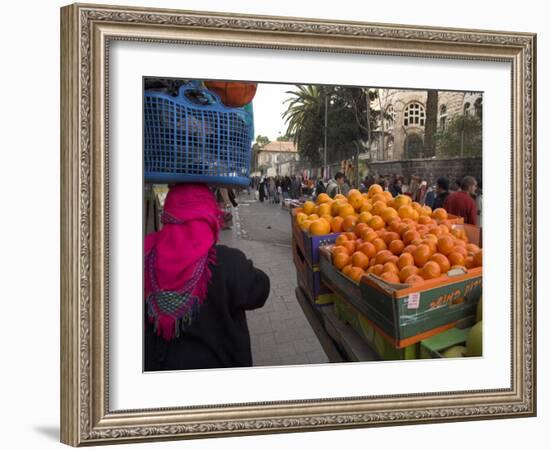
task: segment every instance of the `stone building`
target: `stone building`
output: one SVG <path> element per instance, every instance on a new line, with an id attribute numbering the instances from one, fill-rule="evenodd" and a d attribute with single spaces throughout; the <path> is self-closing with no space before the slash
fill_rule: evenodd
<path id="1" fill-rule="evenodd" d="M 385 112 L 384 118 L 380 120 L 377 127 L 374 131 L 371 143 L 370 161 L 380 161 L 403 160 L 419 157 L 424 143 L 426 118 L 427 91 L 390 89 L 379 89 L 379 98 L 373 101 L 371 107 L 376 110 Z M 457 115 L 464 114 L 477 115 L 481 118 L 482 108 L 482 94 L 473 92 L 460 92 L 438 91 L 437 120 L 437 130 L 444 130 L 452 118 Z"/>
<path id="2" fill-rule="evenodd" d="M 258 152 L 257 157 L 256 166 L 258 169 L 262 169 L 263 173 L 269 176 L 274 176 L 279 175 L 284 176 L 289 175 L 293 175 L 299 157 L 296 145 L 290 141 L 275 141 L 267 144 Z"/>

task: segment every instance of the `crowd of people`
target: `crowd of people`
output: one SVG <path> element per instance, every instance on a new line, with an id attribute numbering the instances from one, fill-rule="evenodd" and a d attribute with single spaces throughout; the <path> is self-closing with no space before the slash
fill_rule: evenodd
<path id="1" fill-rule="evenodd" d="M 369 187 L 373 184 L 379 184 L 386 190 L 391 192 L 394 197 L 398 195 L 408 195 L 414 201 L 432 208 L 445 208 L 449 213 L 463 217 L 466 223 L 477 225 L 481 224 L 482 196 L 482 190 L 481 183 L 473 177 L 467 176 L 452 181 L 445 177 L 438 178 L 433 184 L 419 176 L 414 175 L 409 178 L 396 174 L 380 176 L 370 174 L 361 181 L 359 188 L 360 192 L 368 192 Z M 320 178 L 306 179 L 298 175 L 293 176 L 257 177 L 251 178 L 250 188 L 258 193 L 258 201 L 279 204 L 286 199 L 298 199 L 303 196 L 310 196 L 314 198 L 322 193 L 327 193 L 332 199 L 338 194 L 347 195 L 351 187 L 351 183 L 344 173 L 338 172 L 327 182 Z"/>

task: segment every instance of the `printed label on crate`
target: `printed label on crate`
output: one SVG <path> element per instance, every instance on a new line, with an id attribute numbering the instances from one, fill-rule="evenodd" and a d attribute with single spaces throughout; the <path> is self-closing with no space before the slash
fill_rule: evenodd
<path id="1" fill-rule="evenodd" d="M 408 309 L 418 309 L 420 304 L 420 293 L 418 292 L 414 292 L 416 293 L 412 293 L 409 295 L 407 305 Z"/>

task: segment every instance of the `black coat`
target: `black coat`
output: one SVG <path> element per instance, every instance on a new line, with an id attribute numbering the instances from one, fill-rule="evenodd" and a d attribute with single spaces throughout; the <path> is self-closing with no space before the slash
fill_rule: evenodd
<path id="1" fill-rule="evenodd" d="M 212 266 L 212 274 L 206 298 L 200 309 L 199 317 L 179 337 L 167 342 L 155 334 L 152 326 L 145 320 L 144 352 L 145 356 L 145 371 L 216 368 L 252 366 L 252 358 L 250 340 L 245 311 L 259 308 L 264 305 L 269 295 L 270 283 L 268 276 L 252 264 L 240 250 L 217 245 L 217 264 Z"/>

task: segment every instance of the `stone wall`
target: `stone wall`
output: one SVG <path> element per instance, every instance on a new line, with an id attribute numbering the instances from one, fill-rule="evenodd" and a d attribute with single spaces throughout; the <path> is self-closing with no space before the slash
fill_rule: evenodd
<path id="1" fill-rule="evenodd" d="M 452 182 L 467 175 L 472 176 L 479 180 L 482 180 L 482 158 L 450 159 L 433 159 L 419 159 L 370 162 L 367 166 L 370 174 L 382 176 L 390 176 L 394 174 L 399 174 L 404 176 L 407 180 L 413 175 L 419 176 L 426 180 L 431 184 L 435 184 L 436 179 L 442 176 L 446 177 Z"/>

